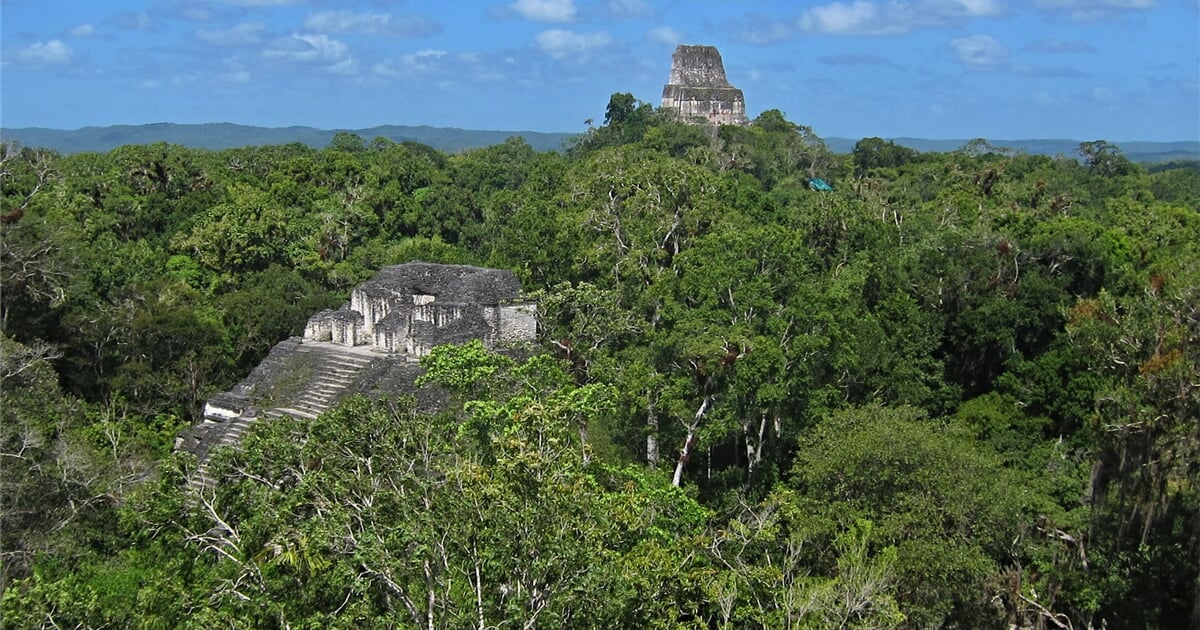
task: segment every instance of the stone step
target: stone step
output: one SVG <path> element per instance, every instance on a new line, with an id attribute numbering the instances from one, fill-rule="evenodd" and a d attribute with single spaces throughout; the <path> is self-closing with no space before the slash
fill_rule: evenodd
<path id="1" fill-rule="evenodd" d="M 314 404 L 302 401 L 298 401 L 289 408 L 307 412 L 312 414 L 314 418 L 325 412 L 328 408 L 327 406 Z"/>
<path id="2" fill-rule="evenodd" d="M 239 424 L 225 427 L 220 436 L 216 441 L 216 445 L 224 446 L 237 444 L 248 427 L 248 424 Z"/>
<path id="3" fill-rule="evenodd" d="M 338 369 L 360 371 L 369 366 L 373 362 L 370 360 L 366 360 L 334 358 L 327 357 L 322 362 L 325 366 Z"/>
<path id="4" fill-rule="evenodd" d="M 310 380 L 309 385 L 323 385 L 341 388 L 356 380 L 357 374 L 345 374 L 323 373 L 313 376 Z"/>
<path id="5" fill-rule="evenodd" d="M 319 414 L 329 409 L 332 405 L 325 401 L 320 401 L 302 398 L 294 401 L 291 407 L 309 410 L 311 410 Z"/>
<path id="6" fill-rule="evenodd" d="M 318 378 L 322 376 L 340 378 L 354 378 L 364 370 L 358 369 L 350 369 L 341 367 L 321 366 L 322 373 L 314 378 Z"/>
<path id="7" fill-rule="evenodd" d="M 302 396 L 310 393 L 331 398 L 340 396 L 343 393 L 353 384 L 351 383 L 338 384 L 325 382 L 320 384 L 319 388 L 315 387 L 310 387 L 300 394 Z"/>
<path id="8" fill-rule="evenodd" d="M 245 430 L 255 421 L 254 417 L 240 416 L 230 420 L 225 426 L 225 432 L 228 433 L 232 431 L 236 431 L 240 432 Z"/>
<path id="9" fill-rule="evenodd" d="M 244 428 L 231 428 L 225 432 L 217 442 L 218 445 L 229 445 L 239 443 L 244 432 Z"/>
<path id="10" fill-rule="evenodd" d="M 318 368 L 319 372 L 312 377 L 313 379 L 326 378 L 351 379 L 357 378 L 364 370 L 332 369 L 325 369 L 319 366 Z"/>
<path id="11" fill-rule="evenodd" d="M 284 414 L 306 419 L 313 419 L 317 418 L 319 414 L 315 414 L 292 407 L 278 407 L 277 410 Z"/>
<path id="12" fill-rule="evenodd" d="M 315 356 L 319 356 L 323 361 L 330 362 L 337 362 L 359 366 L 366 366 L 373 362 L 374 358 L 370 356 L 364 356 L 356 352 L 343 350 L 340 349 L 336 346 L 331 345 L 318 348 L 311 346 L 301 346 L 301 351 L 305 352 L 309 352 Z"/>
<path id="13" fill-rule="evenodd" d="M 216 481 L 208 472 L 206 463 L 197 467 L 189 476 L 187 480 L 188 486 L 191 491 L 197 493 L 201 492 L 206 489 L 215 487 Z"/>
<path id="14" fill-rule="evenodd" d="M 310 384 L 327 384 L 339 386 L 343 386 L 357 379 L 358 374 L 344 374 L 325 373 L 313 376 L 310 380 Z"/>
<path id="15" fill-rule="evenodd" d="M 360 375 L 376 362 L 376 357 L 364 354 L 359 350 L 342 350 L 338 346 L 302 344 L 295 351 L 309 354 L 313 361 L 313 373 L 299 395 L 261 413 L 261 418 L 276 418 L 286 416 L 308 420 L 315 419 L 334 405 L 358 379 Z M 259 417 L 243 416 L 232 418 L 215 416 L 205 419 L 220 426 L 221 434 L 215 444 L 222 446 L 235 446 L 240 443 L 247 429 Z M 196 489 L 212 488 L 217 482 L 209 475 L 206 457 L 189 478 L 189 484 Z"/>
<path id="16" fill-rule="evenodd" d="M 314 378 L 310 383 L 310 387 L 314 386 L 321 387 L 332 390 L 340 391 L 351 385 L 356 380 L 352 378 L 327 375 L 323 375 Z"/>

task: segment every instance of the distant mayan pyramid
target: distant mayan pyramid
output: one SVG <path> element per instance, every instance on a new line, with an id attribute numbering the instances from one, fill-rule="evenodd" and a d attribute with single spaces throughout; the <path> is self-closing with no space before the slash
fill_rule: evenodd
<path id="1" fill-rule="evenodd" d="M 714 46 L 694 45 L 678 45 L 672 57 L 672 68 L 668 83 L 664 86 L 661 108 L 665 110 L 673 110 L 686 120 L 702 119 L 714 124 L 747 124 L 743 91 L 728 84 L 720 52 Z"/>

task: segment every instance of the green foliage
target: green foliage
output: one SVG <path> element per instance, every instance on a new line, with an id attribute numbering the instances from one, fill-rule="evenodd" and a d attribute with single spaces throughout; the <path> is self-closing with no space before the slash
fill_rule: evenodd
<path id="1" fill-rule="evenodd" d="M 878 138 L 864 138 L 849 155 L 833 155 L 813 130 L 771 109 L 746 126 L 690 126 L 620 92 L 567 154 L 540 153 L 520 138 L 451 156 L 417 143 L 339 134 L 321 150 L 300 144 L 205 151 L 160 144 L 69 156 L 8 146 L 0 156 L 0 300 L 4 378 L 0 391 L 5 622 L 14 626 L 475 627 L 519 622 L 552 627 L 1184 627 L 1195 624 L 1197 552 L 1196 320 L 1200 190 L 1191 164 L 1140 168 L 1103 140 L 1081 144 L 1081 159 L 1024 155 L 977 140 L 950 154 L 918 153 Z M 404 402 L 355 401 L 315 422 L 268 421 L 215 463 L 224 479 L 215 495 L 187 496 L 179 482 L 189 463 L 168 461 L 175 430 L 195 421 L 202 400 L 242 378 L 270 348 L 384 266 L 414 260 L 512 268 L 539 301 L 541 347 L 501 356 L 476 343 L 434 350 L 422 382 L 449 390 L 453 406 L 432 417 Z M 813 176 L 835 183 L 833 192 L 810 191 Z"/>
<path id="2" fill-rule="evenodd" d="M 877 168 L 899 168 L 917 159 L 917 153 L 913 150 L 876 137 L 862 139 L 856 143 L 851 155 L 860 175 Z"/>
<path id="3" fill-rule="evenodd" d="M 1102 177 L 1108 177 L 1127 174 L 1132 167 L 1131 163 L 1122 156 L 1119 148 L 1103 140 L 1098 140 L 1080 143 L 1078 152 L 1091 172 Z"/>
<path id="4" fill-rule="evenodd" d="M 1029 520 L 1029 497 L 1022 489 L 1025 480 L 1002 467 L 999 461 L 952 427 L 940 426 L 912 409 L 869 407 L 838 413 L 821 423 L 797 453 L 794 484 L 808 498 L 810 510 L 846 527 L 856 518 L 874 521 L 877 539 L 894 546 L 899 607 L 911 621 L 921 625 L 968 624 L 977 627 L 998 624 L 987 604 L 991 596 L 989 577 L 998 574 L 1008 560 L 1009 545 Z"/>
<path id="5" fill-rule="evenodd" d="M 14 579 L 28 578 L 40 561 L 64 562 L 97 549 L 111 550 L 110 527 L 114 506 L 127 497 L 131 488 L 145 481 L 151 474 L 150 458 L 164 456 L 164 438 L 169 441 L 179 426 L 172 419 L 158 418 L 153 427 L 141 423 L 118 404 L 103 408 L 95 408 L 62 393 L 50 361 L 61 356 L 56 349 L 42 342 L 27 346 L 0 335 L 0 550 L 0 589 L 7 591 Z"/>
<path id="6" fill-rule="evenodd" d="M 294 265 L 303 261 L 301 252 L 292 247 L 300 233 L 296 222 L 267 192 L 236 184 L 229 192 L 229 201 L 215 207 L 199 220 L 189 233 L 173 242 L 175 249 L 189 254 L 210 271 L 245 272 L 262 270 L 274 261 Z"/>

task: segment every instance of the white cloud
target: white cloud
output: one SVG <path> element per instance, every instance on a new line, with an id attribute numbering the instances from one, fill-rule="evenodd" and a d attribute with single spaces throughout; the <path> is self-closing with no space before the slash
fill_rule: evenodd
<path id="1" fill-rule="evenodd" d="M 232 83 L 244 84 L 249 83 L 251 76 L 249 72 L 242 70 L 238 71 L 235 71 L 219 75 L 219 78 L 225 81 Z"/>
<path id="2" fill-rule="evenodd" d="M 876 3 L 864 1 L 860 1 L 852 4 L 835 3 L 811 8 L 801 17 L 801 25 L 805 30 L 831 34 L 847 34 L 851 33 L 872 34 L 886 34 L 892 32 L 902 32 L 893 24 L 889 25 L 881 17 L 881 11 Z"/>
<path id="3" fill-rule="evenodd" d="M 358 74 L 359 69 L 357 61 L 352 58 L 347 58 L 327 66 L 328 71 L 334 74 L 349 76 Z"/>
<path id="4" fill-rule="evenodd" d="M 652 14 L 651 8 L 642 0 L 609 0 L 606 5 L 609 13 L 616 16 L 623 17 L 640 17 Z"/>
<path id="5" fill-rule="evenodd" d="M 603 48 L 611 42 L 610 36 L 606 32 L 580 33 L 559 29 L 553 29 L 539 33 L 535 37 L 535 42 L 538 48 L 555 59 L 561 60 L 570 57 L 581 57 L 586 56 L 593 51 Z"/>
<path id="6" fill-rule="evenodd" d="M 996 16 L 1004 11 L 998 0 L 944 0 L 890 1 L 885 3 L 868 0 L 857 0 L 851 3 L 836 2 L 811 8 L 800 17 L 799 24 L 805 31 L 836 35 L 889 35 L 907 33 L 917 28 L 942 24 L 950 21 L 978 17 Z"/>
<path id="7" fill-rule="evenodd" d="M 895 63 L 884 57 L 879 55 L 869 54 L 834 54 L 816 57 L 818 62 L 829 66 L 854 67 L 897 67 Z"/>
<path id="8" fill-rule="evenodd" d="M 578 12 L 572 0 L 518 0 L 508 7 L 525 18 L 534 21 L 556 23 L 571 22 L 575 20 Z"/>
<path id="9" fill-rule="evenodd" d="M 119 27 L 125 30 L 134 31 L 149 31 L 153 23 L 151 17 L 146 13 L 122 12 L 116 16 L 116 21 Z"/>
<path id="10" fill-rule="evenodd" d="M 159 78 L 150 78 L 142 81 L 139 86 L 146 89 L 158 89 L 164 85 L 181 86 L 201 86 L 220 89 L 227 88 L 232 84 L 237 85 L 248 84 L 253 78 L 250 72 L 239 68 L 232 68 L 227 72 L 216 72 L 200 69 L 187 69 L 188 71 L 173 75 L 164 81 Z"/>
<path id="11" fill-rule="evenodd" d="M 740 19 L 728 20 L 722 25 L 723 30 L 729 33 L 736 39 L 753 45 L 764 46 L 787 40 L 795 36 L 799 21 L 795 20 L 783 20 L 775 16 L 769 16 L 753 14 Z"/>
<path id="12" fill-rule="evenodd" d="M 328 11 L 310 14 L 305 23 L 306 28 L 313 31 L 332 33 L 353 33 L 408 36 L 417 37 L 429 35 L 440 31 L 441 27 L 437 23 L 420 16 L 399 16 L 391 14 L 359 13 L 348 11 Z"/>
<path id="13" fill-rule="evenodd" d="M 1057 106 L 1061 101 L 1060 97 L 1054 93 L 1043 91 L 1037 91 L 1030 95 L 1031 100 L 1036 104 L 1042 106 Z"/>
<path id="14" fill-rule="evenodd" d="M 945 5 L 951 14 L 958 12 L 966 16 L 992 16 L 997 15 L 1001 12 L 1001 8 L 996 0 L 959 0 L 955 1 L 935 3 L 932 4 Z"/>
<path id="15" fill-rule="evenodd" d="M 242 7 L 260 7 L 285 6 L 302 3 L 305 0 L 224 0 L 225 3 Z"/>
<path id="16" fill-rule="evenodd" d="M 442 69 L 442 61 L 447 55 L 447 51 L 432 49 L 427 49 L 404 55 L 399 59 L 378 63 L 373 66 L 372 72 L 377 75 L 393 78 L 410 78 L 416 76 L 432 74 Z"/>
<path id="17" fill-rule="evenodd" d="M 84 23 L 74 27 L 68 31 L 70 35 L 77 37 L 85 37 L 95 34 L 95 26 L 89 23 Z"/>
<path id="18" fill-rule="evenodd" d="M 1097 86 L 1092 88 L 1091 92 L 1091 96 L 1094 100 L 1106 102 L 1118 100 L 1118 95 L 1116 91 L 1107 87 Z"/>
<path id="19" fill-rule="evenodd" d="M 1053 11 L 1064 11 L 1073 19 L 1081 21 L 1091 21 L 1105 18 L 1121 12 L 1153 9 L 1158 4 L 1158 0 L 1037 0 L 1035 4 L 1040 8 Z"/>
<path id="20" fill-rule="evenodd" d="M 1043 39 L 1025 46 L 1022 50 L 1034 52 L 1057 54 L 1080 53 L 1088 53 L 1095 52 L 1095 48 L 1092 44 L 1082 41 L 1067 41 L 1055 39 Z"/>
<path id="21" fill-rule="evenodd" d="M 954 50 L 960 62 L 968 66 L 976 68 L 986 68 L 995 67 L 1003 64 L 1007 57 L 1008 51 L 1000 42 L 990 35 L 977 34 L 951 40 L 950 45 Z"/>
<path id="22" fill-rule="evenodd" d="M 1011 71 L 1021 75 L 1038 78 L 1080 78 L 1090 76 L 1089 73 L 1078 68 L 1067 66 L 1046 66 L 1038 65 L 1020 64 L 1008 69 Z"/>
<path id="23" fill-rule="evenodd" d="M 18 51 L 18 58 L 22 61 L 32 64 L 59 64 L 69 62 L 73 54 L 73 50 L 60 40 L 55 39 L 45 42 L 36 42 Z"/>
<path id="24" fill-rule="evenodd" d="M 343 63 L 349 59 L 347 45 L 322 34 L 295 34 L 290 37 L 275 42 L 273 46 L 262 53 L 265 58 L 274 59 L 295 63 L 336 64 Z"/>
<path id="25" fill-rule="evenodd" d="M 683 34 L 670 27 L 663 26 L 654 28 L 647 32 L 648 39 L 656 42 L 673 45 L 682 42 L 684 38 Z"/>
<path id="26" fill-rule="evenodd" d="M 228 29 L 220 30 L 200 30 L 196 31 L 197 38 L 209 44 L 221 46 L 244 45 L 258 43 L 265 28 L 261 23 L 240 23 Z"/>
<path id="27" fill-rule="evenodd" d="M 178 15 L 187 21 L 200 22 L 208 21 L 213 18 L 215 14 L 213 10 L 206 6 L 198 6 L 190 5 L 177 8 Z"/>

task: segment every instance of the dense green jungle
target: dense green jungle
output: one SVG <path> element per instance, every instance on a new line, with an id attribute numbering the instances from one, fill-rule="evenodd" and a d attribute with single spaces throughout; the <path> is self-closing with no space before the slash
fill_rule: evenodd
<path id="1" fill-rule="evenodd" d="M 921 153 L 872 137 L 837 155 L 810 129 L 771 109 L 744 126 L 685 125 L 627 94 L 614 94 L 604 119 L 560 152 L 537 152 L 519 138 L 458 154 L 340 132 L 325 149 L 295 144 L 209 151 L 157 143 L 68 156 L 8 144 L 2 155 L 2 362 L 0 366 L 0 543 L 3 628 L 243 628 L 1198 628 L 1200 616 L 1200 163 L 1134 164 L 1106 141 L 1084 142 L 1075 156 L 1031 156 L 976 140 L 951 153 Z M 177 432 L 195 422 L 206 396 L 229 389 L 319 309 L 334 307 L 381 266 L 414 260 L 511 268 L 539 301 L 541 344 L 518 352 L 496 353 L 477 343 L 440 347 L 424 359 L 423 384 L 445 388 L 453 403 L 435 414 L 406 399 L 350 399 L 317 420 L 258 422 L 237 449 L 218 452 L 210 470 L 223 481 L 211 492 L 190 492 L 184 478 L 196 462 L 172 450 Z"/>

